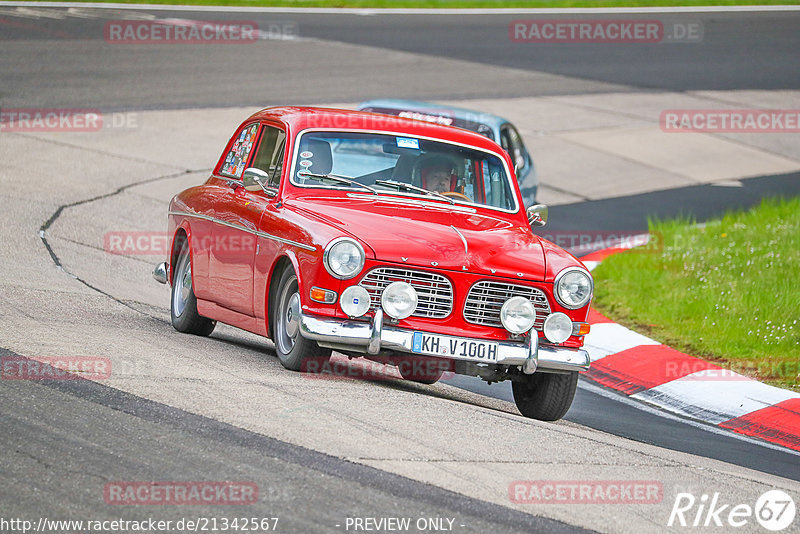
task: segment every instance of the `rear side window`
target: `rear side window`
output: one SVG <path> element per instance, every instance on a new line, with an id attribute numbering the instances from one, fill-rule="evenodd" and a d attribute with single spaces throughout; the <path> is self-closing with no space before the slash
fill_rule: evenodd
<path id="1" fill-rule="evenodd" d="M 258 129 L 258 124 L 256 123 L 244 127 L 241 131 L 231 147 L 222 165 L 220 172 L 224 175 L 239 179 L 242 175 L 253 147 Z"/>

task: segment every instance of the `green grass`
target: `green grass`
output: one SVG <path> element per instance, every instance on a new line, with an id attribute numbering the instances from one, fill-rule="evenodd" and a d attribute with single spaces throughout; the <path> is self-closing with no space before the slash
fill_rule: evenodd
<path id="1" fill-rule="evenodd" d="M 194 5 L 296 7 L 336 7 L 359 8 L 557 8 L 580 7 L 636 7 L 677 6 L 744 5 L 775 5 L 800 4 L 800 0 L 119 0 L 120 3 L 143 4 Z M 87 0 L 93 2 L 117 1 L 113 0 Z"/>
<path id="2" fill-rule="evenodd" d="M 800 196 L 789 200 L 767 199 L 748 212 L 730 212 L 720 219 L 696 226 L 689 219 L 650 222 L 651 235 L 663 237 L 663 250 L 634 250 L 609 257 L 595 271 L 595 307 L 602 313 L 669 346 L 774 385 L 800 391 L 800 234 Z"/>

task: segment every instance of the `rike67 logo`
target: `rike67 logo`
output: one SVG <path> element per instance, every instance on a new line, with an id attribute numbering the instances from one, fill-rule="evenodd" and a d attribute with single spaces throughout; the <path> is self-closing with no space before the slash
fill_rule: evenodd
<path id="1" fill-rule="evenodd" d="M 743 527 L 751 523 L 753 518 L 764 528 L 770 531 L 781 531 L 793 524 L 796 513 L 796 507 L 793 499 L 785 491 L 774 489 L 766 492 L 759 497 L 754 505 L 724 503 L 717 491 L 712 495 L 704 494 L 698 499 L 691 493 L 682 492 L 677 494 L 667 525 L 671 527 L 729 527 L 736 528 Z"/>

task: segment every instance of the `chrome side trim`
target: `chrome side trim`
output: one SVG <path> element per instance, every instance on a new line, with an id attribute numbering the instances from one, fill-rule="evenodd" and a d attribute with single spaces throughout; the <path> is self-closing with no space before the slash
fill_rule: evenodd
<path id="1" fill-rule="evenodd" d="M 381 349 L 407 353 L 412 353 L 414 331 L 382 324 L 382 316 L 369 323 L 361 321 L 307 315 L 301 312 L 300 323 L 300 334 L 309 339 L 312 339 L 325 346 L 345 348 L 376 355 Z M 519 365 L 527 375 L 536 370 L 584 371 L 590 368 L 590 359 L 586 350 L 542 345 L 538 344 L 538 336 L 524 343 L 518 343 L 503 341 L 498 342 L 498 357 L 496 363 L 502 365 Z M 451 359 L 461 359 L 474 362 L 474 359 L 456 357 Z"/>
<path id="2" fill-rule="evenodd" d="M 169 211 L 168 215 L 176 215 L 196 218 L 213 222 L 217 224 L 246 232 L 267 239 L 298 247 L 310 251 L 315 251 L 318 249 L 312 246 L 283 238 L 270 234 L 251 229 L 206 215 L 181 211 Z"/>

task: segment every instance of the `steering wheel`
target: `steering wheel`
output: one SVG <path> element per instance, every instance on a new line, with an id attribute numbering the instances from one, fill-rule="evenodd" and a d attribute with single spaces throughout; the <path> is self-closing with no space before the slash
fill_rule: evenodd
<path id="1" fill-rule="evenodd" d="M 440 194 L 444 196 L 450 197 L 462 200 L 469 202 L 473 202 L 470 198 L 463 194 L 459 192 L 451 191 L 447 191 L 449 192 L 441 192 Z"/>

